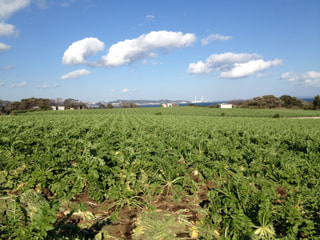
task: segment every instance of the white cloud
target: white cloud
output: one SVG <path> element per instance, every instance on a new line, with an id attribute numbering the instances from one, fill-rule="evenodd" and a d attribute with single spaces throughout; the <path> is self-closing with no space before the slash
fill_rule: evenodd
<path id="1" fill-rule="evenodd" d="M 5 70 L 9 70 L 14 68 L 14 65 L 8 65 L 8 66 L 3 69 Z"/>
<path id="2" fill-rule="evenodd" d="M 120 91 L 123 93 L 126 93 L 130 91 L 128 88 L 126 88 Z"/>
<path id="3" fill-rule="evenodd" d="M 278 66 L 282 64 L 282 60 L 278 59 L 277 59 L 270 61 L 265 61 L 261 59 L 257 60 L 253 60 L 246 63 L 238 63 L 234 64 L 234 66 L 231 70 L 226 72 L 222 72 L 220 76 L 223 78 L 240 78 L 248 76 L 253 74 L 257 72 L 263 71 L 272 67 L 274 67 Z"/>
<path id="4" fill-rule="evenodd" d="M 12 36 L 12 35 L 16 36 L 20 33 L 19 32 L 15 30 L 15 26 L 13 25 L 2 22 L 0 22 L 0 37 L 5 36 Z"/>
<path id="5" fill-rule="evenodd" d="M 0 0 L 0 19 L 6 19 L 10 17 L 13 13 L 28 6 L 31 2 L 31 0 Z"/>
<path id="6" fill-rule="evenodd" d="M 287 72 L 282 74 L 280 78 L 283 79 L 285 79 L 294 84 L 302 84 L 306 86 L 309 86 L 320 87 L 320 72 L 313 71 L 309 71 L 301 74 L 293 72 Z"/>
<path id="7" fill-rule="evenodd" d="M 157 31 L 153 31 L 147 34 L 144 34 L 134 39 L 128 39 L 117 43 L 111 46 L 107 55 L 103 56 L 101 60 L 101 64 L 106 67 L 114 67 L 119 66 L 137 61 L 146 58 L 152 58 L 156 56 L 155 50 L 163 50 L 167 52 L 171 51 L 173 49 L 186 47 L 191 45 L 196 39 L 195 35 L 190 33 L 184 34 L 181 32 Z"/>
<path id="8" fill-rule="evenodd" d="M 36 2 L 36 3 L 40 9 L 47 9 L 48 7 L 46 0 L 35 0 Z"/>
<path id="9" fill-rule="evenodd" d="M 85 38 L 76 42 L 72 43 L 69 47 L 64 53 L 62 61 L 63 64 L 77 65 L 79 64 L 94 65 L 94 63 L 91 63 L 86 60 L 87 58 L 96 54 L 100 51 L 104 50 L 105 46 L 103 42 L 96 38 L 91 37 L 89 38 Z"/>
<path id="10" fill-rule="evenodd" d="M 80 69 L 82 70 L 78 70 L 74 71 L 62 76 L 61 79 L 75 79 L 81 77 L 79 76 L 83 76 L 91 74 L 91 72 L 85 69 Z"/>
<path id="11" fill-rule="evenodd" d="M 0 83 L 0 87 L 1 87 L 5 85 L 5 83 L 1 82 Z"/>
<path id="12" fill-rule="evenodd" d="M 154 31 L 147 34 L 144 34 L 134 39 L 128 39 L 117 43 L 111 46 L 107 55 L 102 56 L 101 61 L 91 62 L 85 60 L 89 57 L 94 55 L 103 50 L 105 46 L 103 42 L 96 38 L 86 38 L 73 43 L 69 47 L 64 53 L 62 60 L 62 64 L 68 64 L 72 65 L 85 64 L 91 66 L 115 67 L 130 63 L 147 58 L 152 58 L 156 56 L 155 50 L 161 50 L 168 52 L 174 49 L 190 46 L 196 39 L 195 35 L 190 33 L 184 34 L 180 32 L 157 31 L 157 32 Z"/>
<path id="13" fill-rule="evenodd" d="M 17 83 L 13 84 L 8 88 L 20 88 L 26 86 L 26 82 L 24 81 L 20 83 Z"/>
<path id="14" fill-rule="evenodd" d="M 263 78 L 269 75 L 272 75 L 272 73 L 262 73 L 260 72 L 255 75 L 257 78 Z"/>
<path id="15" fill-rule="evenodd" d="M 0 42 L 0 53 L 2 51 L 6 51 L 10 49 L 12 47 L 10 45 L 6 45 L 6 44 Z"/>
<path id="16" fill-rule="evenodd" d="M 196 63 L 190 63 L 187 72 L 193 74 L 204 74 L 212 72 L 221 72 L 220 77 L 225 78 L 242 78 L 267 69 L 273 67 L 278 66 L 282 64 L 282 60 L 278 59 L 271 61 L 267 61 L 261 60 L 262 56 L 257 54 L 252 54 L 244 53 L 236 54 L 228 52 L 229 53 L 218 54 L 214 54 L 207 58 L 205 62 L 200 61 Z"/>
<path id="17" fill-rule="evenodd" d="M 1 68 L 3 67 L 0 67 L 0 71 L 5 71 L 3 72 L 8 71 L 14 68 L 14 65 L 8 65 L 8 66 Z"/>
<path id="18" fill-rule="evenodd" d="M 136 90 L 135 89 L 131 89 L 131 90 L 127 88 L 124 89 L 120 91 L 123 93 L 135 92 Z"/>
<path id="19" fill-rule="evenodd" d="M 37 87 L 41 89 L 56 88 L 60 86 L 61 85 L 55 84 L 51 84 L 51 85 L 47 83 L 45 83 L 39 86 Z"/>
<path id="20" fill-rule="evenodd" d="M 57 3 L 62 7 L 69 7 L 73 2 L 74 4 L 75 0 L 71 0 L 69 1 L 65 1 L 61 3 Z"/>
<path id="21" fill-rule="evenodd" d="M 153 20 L 155 17 L 152 15 L 150 14 L 145 17 L 147 20 Z"/>
<path id="22" fill-rule="evenodd" d="M 225 36 L 218 34 L 212 34 L 208 36 L 208 37 L 201 40 L 202 45 L 207 45 L 209 42 L 217 40 L 225 41 L 226 40 L 232 39 L 232 36 Z"/>

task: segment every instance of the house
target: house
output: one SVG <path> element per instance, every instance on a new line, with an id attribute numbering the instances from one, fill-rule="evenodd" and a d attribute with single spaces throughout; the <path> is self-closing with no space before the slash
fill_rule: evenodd
<path id="1" fill-rule="evenodd" d="M 65 110 L 65 106 L 51 106 L 52 110 Z"/>
<path id="2" fill-rule="evenodd" d="M 232 104 L 222 103 L 220 104 L 218 104 L 218 108 L 232 108 Z"/>
<path id="3" fill-rule="evenodd" d="M 161 107 L 172 107 L 173 105 L 171 102 L 169 103 L 163 103 L 162 102 Z"/>

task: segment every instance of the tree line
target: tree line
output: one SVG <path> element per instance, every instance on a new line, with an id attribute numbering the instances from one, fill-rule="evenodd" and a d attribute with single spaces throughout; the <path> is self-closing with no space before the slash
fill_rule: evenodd
<path id="1" fill-rule="evenodd" d="M 265 95 L 261 97 L 257 97 L 247 100 L 233 100 L 228 102 L 238 107 L 245 108 L 274 109 L 273 108 L 301 109 L 310 110 L 320 110 L 320 95 L 315 96 L 315 98 L 310 102 L 287 95 L 283 95 L 278 98 L 273 95 Z M 69 98 L 63 101 L 61 98 L 55 99 L 55 100 L 43 98 L 33 98 L 22 99 L 21 101 L 16 101 L 12 102 L 8 101 L 0 100 L 0 114 L 6 114 L 31 111 L 48 110 L 52 110 L 52 107 L 64 106 L 66 110 L 67 109 L 84 109 L 88 108 L 85 103 L 75 99 Z M 120 104 L 120 108 L 135 108 L 137 104 L 130 102 L 125 102 Z M 111 104 L 104 105 L 102 103 L 99 108 L 113 108 L 115 107 Z"/>
<path id="2" fill-rule="evenodd" d="M 310 102 L 302 100 L 303 99 L 298 99 L 289 95 L 282 95 L 282 96 L 278 98 L 273 95 L 265 95 L 261 97 L 257 97 L 247 100 L 236 100 L 230 101 L 228 102 L 239 107 L 246 108 L 272 109 L 279 108 L 295 109 L 316 110 L 320 110 L 320 95 L 315 96 L 314 100 L 310 101 Z"/>
<path id="3" fill-rule="evenodd" d="M 60 97 L 54 100 L 45 98 L 36 98 L 32 97 L 32 98 L 23 99 L 20 101 L 16 101 L 12 102 L 8 101 L 0 100 L 0 115 L 4 115 L 20 113 L 32 111 L 44 111 L 56 109 L 60 106 L 64 106 L 64 109 L 86 109 L 88 108 L 86 104 L 80 101 L 75 99 L 69 98 L 63 101 Z M 136 104 L 132 102 L 124 102 L 120 104 L 119 103 L 119 107 L 124 108 L 135 108 Z M 105 105 L 103 104 L 98 105 L 100 109 L 106 108 L 111 109 L 115 107 L 109 103 Z"/>
<path id="4" fill-rule="evenodd" d="M 59 98 L 55 100 L 44 98 L 36 98 L 32 97 L 32 98 L 23 99 L 20 101 L 16 101 L 12 102 L 0 100 L 0 114 L 12 114 L 21 112 L 34 111 L 38 111 L 53 110 L 54 107 L 63 106 L 67 109 L 83 109 L 87 108 L 85 103 L 75 99 L 69 98 L 63 101 Z"/>

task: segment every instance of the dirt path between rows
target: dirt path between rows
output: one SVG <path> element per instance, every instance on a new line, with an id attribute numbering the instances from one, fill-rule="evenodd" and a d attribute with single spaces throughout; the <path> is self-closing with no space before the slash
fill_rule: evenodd
<path id="1" fill-rule="evenodd" d="M 290 117 L 287 119 L 320 119 L 320 117 Z"/>

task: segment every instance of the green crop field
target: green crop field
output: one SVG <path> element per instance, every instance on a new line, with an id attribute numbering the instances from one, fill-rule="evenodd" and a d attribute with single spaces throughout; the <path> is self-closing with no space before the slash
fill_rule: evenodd
<path id="1" fill-rule="evenodd" d="M 33 112 L 12 116 L 0 116 L 0 239 L 286 239 L 320 239 L 320 119 L 294 119 L 294 117 L 320 117 L 320 111 L 284 110 L 221 109 L 194 107 L 178 107 L 174 108 L 146 108 Z"/>

